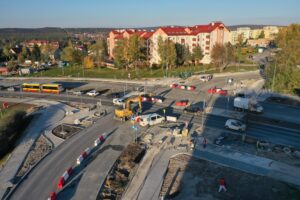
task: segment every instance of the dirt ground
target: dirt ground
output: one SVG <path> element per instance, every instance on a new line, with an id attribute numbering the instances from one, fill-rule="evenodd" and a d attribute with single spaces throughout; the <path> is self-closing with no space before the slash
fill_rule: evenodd
<path id="1" fill-rule="evenodd" d="M 109 200 L 121 199 L 123 193 L 128 183 L 132 177 L 136 170 L 136 168 L 138 164 L 144 155 L 145 151 L 138 144 L 132 143 L 125 148 L 120 156 L 116 162 L 116 163 L 109 175 L 108 175 L 104 185 L 101 189 L 97 198 L 97 199 L 101 200 L 105 199 Z"/>
<path id="2" fill-rule="evenodd" d="M 33 146 L 26 158 L 22 166 L 15 177 L 20 178 L 33 166 L 45 155 L 50 151 L 51 151 L 52 147 L 47 141 L 47 140 L 42 134 L 36 141 Z"/>
<path id="3" fill-rule="evenodd" d="M 171 196 L 164 199 L 185 200 L 209 200 L 220 199 L 231 200 L 235 199 L 250 200 L 266 200 L 270 199 L 275 200 L 295 200 L 300 199 L 300 189 L 276 180 L 266 177 L 250 174 L 227 167 L 222 166 L 214 163 L 199 159 L 193 158 L 187 155 L 180 155 L 170 160 L 169 168 L 161 190 L 161 195 L 165 195 L 167 191 Z M 228 191 L 219 193 L 218 190 L 218 180 L 221 178 L 225 178 Z M 169 189 L 172 182 L 173 187 Z"/>

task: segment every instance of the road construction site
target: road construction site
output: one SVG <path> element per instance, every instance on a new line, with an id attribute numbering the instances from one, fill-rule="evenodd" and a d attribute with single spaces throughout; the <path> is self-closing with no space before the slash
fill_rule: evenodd
<path id="1" fill-rule="evenodd" d="M 267 101 L 272 94 L 262 90 L 263 82 L 257 71 L 243 74 L 226 74 L 205 82 L 196 77 L 185 80 L 169 79 L 158 84 L 147 82 L 134 82 L 126 81 L 121 83 L 89 81 L 69 81 L 59 82 L 66 90 L 59 94 L 28 93 L 21 90 L 13 92 L 0 91 L 3 101 L 12 102 L 29 102 L 41 108 L 37 113 L 41 115 L 26 134 L 28 138 L 16 149 L 1 172 L 1 192 L 5 199 L 44 199 L 51 197 L 58 199 L 176 199 L 223 199 L 231 199 L 237 197 L 241 199 L 265 199 L 265 195 L 257 196 L 253 192 L 254 185 L 260 185 L 259 191 L 264 191 L 275 199 L 295 199 L 299 193 L 300 160 L 299 155 L 300 145 L 299 121 L 296 117 L 300 109 L 296 103 L 292 106 Z M 264 109 L 263 113 L 238 112 L 234 108 L 234 100 L 237 94 L 242 92 L 247 97 L 255 98 Z M 248 128 L 244 131 L 223 128 L 228 119 L 234 119 L 246 124 Z M 218 193 L 218 180 L 223 177 L 228 181 L 228 192 Z M 9 81 L 4 83 L 8 87 L 19 85 L 30 80 Z M 86 92 L 93 89 L 98 92 L 97 96 L 87 96 Z M 13 170 L 8 170 L 14 163 L 19 163 Z M 189 109 L 190 104 L 198 109 Z M 126 98 L 121 96 L 132 94 Z"/>

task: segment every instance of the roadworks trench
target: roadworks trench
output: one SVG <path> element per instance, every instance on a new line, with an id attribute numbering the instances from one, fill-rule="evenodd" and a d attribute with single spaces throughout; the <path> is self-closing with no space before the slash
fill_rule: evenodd
<path id="1" fill-rule="evenodd" d="M 135 143 L 131 143 L 124 149 L 122 153 L 117 160 L 113 167 L 111 171 L 108 175 L 98 195 L 97 199 L 100 200 L 116 200 L 121 199 L 123 193 L 126 189 L 127 185 L 130 181 L 134 175 L 140 162 L 145 154 L 145 149 L 140 146 L 140 145 Z"/>

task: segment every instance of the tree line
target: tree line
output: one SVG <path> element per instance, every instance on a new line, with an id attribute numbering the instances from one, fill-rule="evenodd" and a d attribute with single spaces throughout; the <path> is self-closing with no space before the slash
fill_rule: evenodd
<path id="1" fill-rule="evenodd" d="M 161 37 L 159 37 L 157 42 L 158 48 L 159 61 L 158 65 L 167 70 L 171 70 L 172 68 L 184 65 L 196 65 L 201 63 L 199 62 L 203 59 L 204 55 L 203 51 L 199 45 L 197 45 L 192 48 L 188 46 L 182 44 L 176 43 L 169 39 L 164 39 Z M 129 66 L 136 67 L 138 63 L 144 63 L 144 65 L 149 66 L 149 51 L 149 46 L 151 45 L 137 35 L 133 34 L 128 38 L 124 38 L 117 41 L 116 46 L 113 51 L 114 56 L 114 60 L 115 66 L 128 69 Z M 236 57 L 235 48 L 230 43 L 224 44 L 217 44 L 213 47 L 211 55 L 212 61 L 221 70 L 227 66 L 231 62 L 235 61 Z"/>
<path id="2" fill-rule="evenodd" d="M 285 93 L 296 94 L 300 89 L 300 50 L 299 52 L 300 46 L 300 24 L 293 24 L 281 29 L 280 30 L 276 38 L 275 42 L 279 49 L 277 53 L 270 66 L 266 68 L 266 74 L 268 78 L 268 81 L 266 86 L 276 92 L 281 92 Z"/>

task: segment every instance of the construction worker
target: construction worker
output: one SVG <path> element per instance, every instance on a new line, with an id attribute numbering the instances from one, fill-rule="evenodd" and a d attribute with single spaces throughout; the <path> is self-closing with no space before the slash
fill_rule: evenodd
<path id="1" fill-rule="evenodd" d="M 226 193 L 227 190 L 226 187 L 226 183 L 224 178 L 221 178 L 219 181 L 219 188 L 218 192 L 221 192 L 223 189 Z"/>

